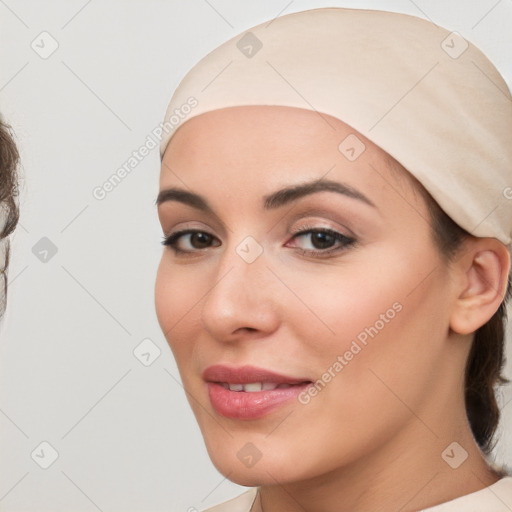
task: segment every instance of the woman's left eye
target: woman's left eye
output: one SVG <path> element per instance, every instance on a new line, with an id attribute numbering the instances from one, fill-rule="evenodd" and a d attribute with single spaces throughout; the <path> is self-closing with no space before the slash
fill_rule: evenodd
<path id="1" fill-rule="evenodd" d="M 293 239 L 302 239 L 309 241 L 308 247 L 300 249 L 300 252 L 304 254 L 316 255 L 321 256 L 330 254 L 342 250 L 347 247 L 353 245 L 356 241 L 355 239 L 342 234 L 334 230 L 326 228 L 311 228 L 309 229 L 295 232 Z"/>

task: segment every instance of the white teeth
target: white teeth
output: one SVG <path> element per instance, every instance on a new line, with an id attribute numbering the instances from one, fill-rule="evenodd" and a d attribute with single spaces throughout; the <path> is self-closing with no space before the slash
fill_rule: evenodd
<path id="1" fill-rule="evenodd" d="M 248 383 L 243 386 L 244 391 L 247 392 L 258 392 L 262 390 L 262 383 L 258 382 L 254 383 Z"/>
<path id="2" fill-rule="evenodd" d="M 264 390 L 271 390 L 275 389 L 279 387 L 288 387 L 291 385 L 285 384 L 279 385 L 275 383 L 265 382 L 266 383 L 256 382 L 255 383 L 239 384 L 234 384 L 220 383 L 224 388 L 233 391 L 242 392 L 240 391 L 249 392 L 258 392 Z"/>

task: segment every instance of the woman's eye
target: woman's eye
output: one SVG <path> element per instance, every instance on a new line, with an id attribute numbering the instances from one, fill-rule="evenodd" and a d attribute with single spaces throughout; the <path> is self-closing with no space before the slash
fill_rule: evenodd
<path id="1" fill-rule="evenodd" d="M 165 237 L 161 243 L 165 246 L 169 246 L 177 253 L 185 253 L 194 252 L 197 250 L 208 248 L 215 237 L 206 232 L 198 230 L 182 230 Z"/>
<path id="2" fill-rule="evenodd" d="M 293 239 L 298 240 L 302 239 L 305 242 L 300 250 L 301 253 L 316 256 L 321 256 L 340 251 L 349 246 L 355 244 L 356 240 L 331 229 L 325 228 L 311 228 L 309 229 L 295 232 Z"/>

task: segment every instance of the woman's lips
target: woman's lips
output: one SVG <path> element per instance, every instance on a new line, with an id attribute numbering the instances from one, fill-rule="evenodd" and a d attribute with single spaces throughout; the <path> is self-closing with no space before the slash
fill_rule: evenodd
<path id="1" fill-rule="evenodd" d="M 313 383 L 306 378 L 298 378 L 288 376 L 253 366 L 231 367 L 223 365 L 214 365 L 205 369 L 202 376 L 206 382 L 209 397 L 213 407 L 218 413 L 226 417 L 236 419 L 254 419 L 264 416 L 297 396 L 308 386 Z"/>
<path id="2" fill-rule="evenodd" d="M 208 382 L 207 384 L 210 400 L 215 410 L 220 414 L 226 417 L 236 419 L 255 419 L 264 416 L 273 410 L 283 405 L 291 399 L 296 397 L 300 393 L 312 383 L 295 384 L 287 388 L 277 388 L 272 390 L 252 391 L 233 391 L 225 388 L 222 383 Z"/>
<path id="3" fill-rule="evenodd" d="M 263 368 L 247 365 L 237 367 L 233 367 L 218 364 L 207 367 L 202 374 L 203 379 L 208 382 L 242 383 L 267 382 L 271 382 L 279 384 L 298 384 L 311 380 L 306 377 L 299 377 L 283 375 Z"/>

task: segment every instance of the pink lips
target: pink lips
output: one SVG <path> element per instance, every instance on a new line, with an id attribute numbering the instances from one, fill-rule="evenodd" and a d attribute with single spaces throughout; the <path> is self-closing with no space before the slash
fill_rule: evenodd
<path id="1" fill-rule="evenodd" d="M 214 365 L 205 369 L 202 375 L 206 383 L 210 400 L 214 409 L 223 416 L 234 419 L 255 419 L 266 415 L 298 395 L 313 382 L 306 378 L 291 377 L 249 365 L 235 368 L 222 365 Z M 278 385 L 287 384 L 289 387 L 251 391 L 240 390 L 244 384 L 261 383 L 269 387 L 273 384 Z M 226 389 L 226 385 L 235 385 L 236 390 Z"/>

